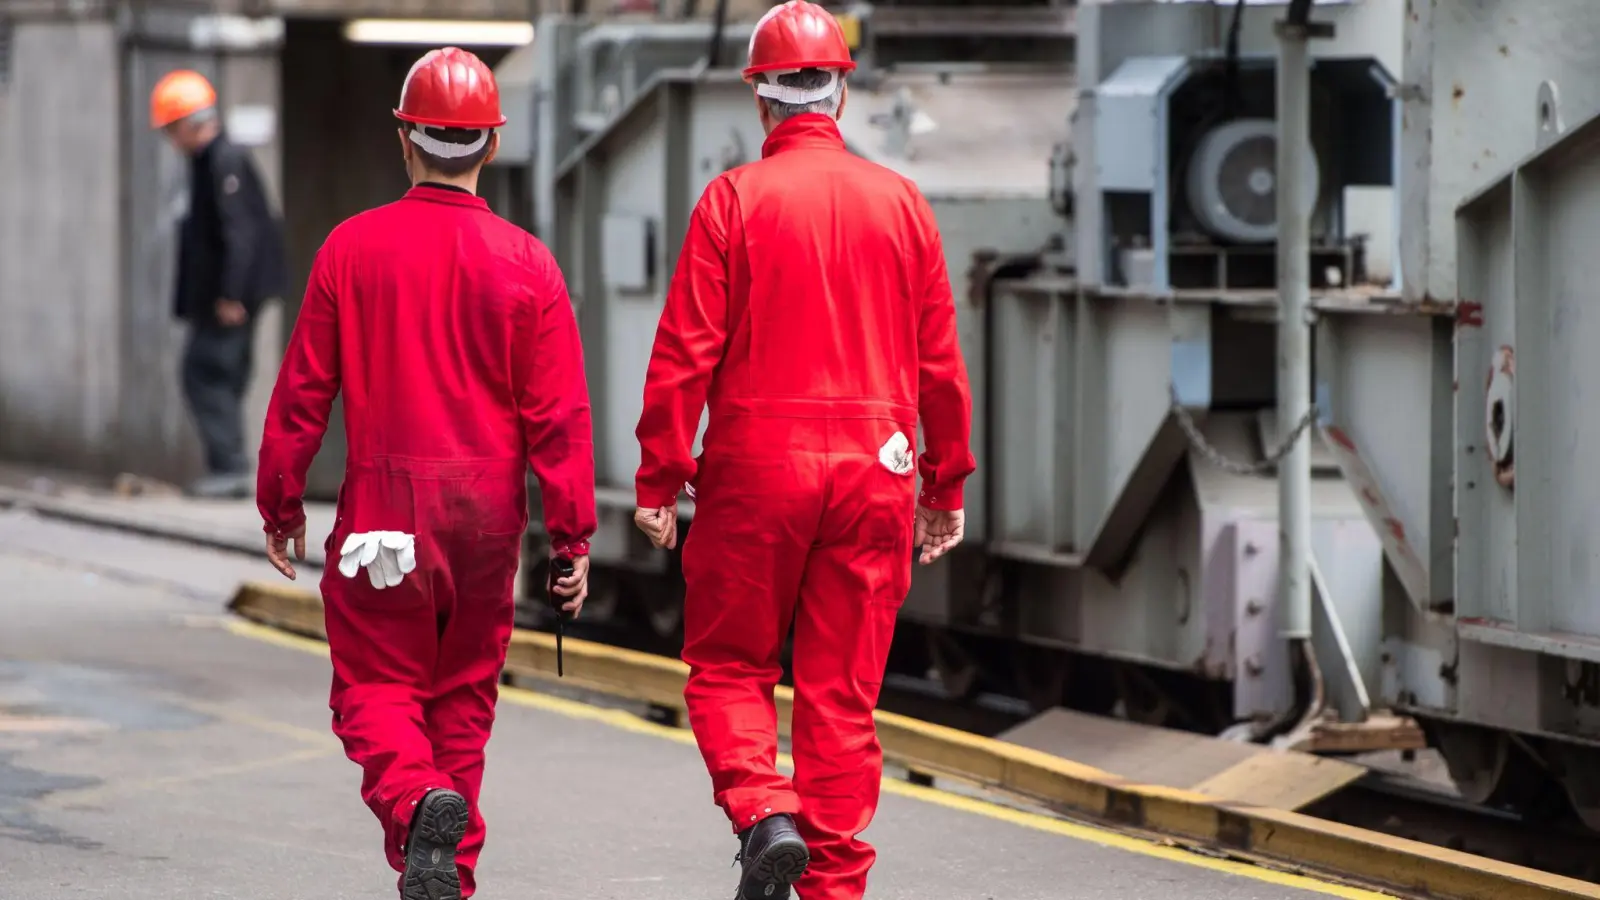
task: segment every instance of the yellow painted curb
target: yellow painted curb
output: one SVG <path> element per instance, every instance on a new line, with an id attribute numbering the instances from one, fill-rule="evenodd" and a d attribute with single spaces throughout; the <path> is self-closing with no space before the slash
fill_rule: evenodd
<path id="1" fill-rule="evenodd" d="M 1388 887 L 1453 900 L 1551 900 L 1555 898 L 1600 898 L 1598 885 L 1281 810 L 1230 803 L 1193 792 L 1129 782 L 1104 771 L 1015 745 L 881 711 L 875 714 L 885 759 L 916 771 L 946 775 L 1030 798 L 1063 812 L 1075 813 Z M 680 711 L 687 668 L 680 661 L 575 639 L 565 641 L 567 685 Z M 228 608 L 247 619 L 296 634 L 324 639 L 322 602 L 318 594 L 287 586 L 247 583 L 240 587 Z M 519 629 L 513 637 L 506 668 L 513 673 L 541 678 L 555 677 L 554 636 Z M 777 691 L 781 727 L 787 728 L 793 693 L 781 685 Z"/>

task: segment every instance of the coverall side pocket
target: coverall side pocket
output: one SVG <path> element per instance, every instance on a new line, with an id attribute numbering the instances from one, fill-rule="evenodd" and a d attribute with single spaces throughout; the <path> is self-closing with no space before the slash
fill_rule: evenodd
<path id="1" fill-rule="evenodd" d="M 460 565 L 454 566 L 458 581 L 457 602 L 465 601 L 492 605 L 513 604 L 516 573 L 520 563 L 525 529 L 508 532 L 478 531 L 476 540 L 466 551 Z M 544 588 L 542 584 L 534 587 L 541 595 Z"/>
<path id="2" fill-rule="evenodd" d="M 859 679 L 875 691 L 881 686 L 892 644 L 897 618 L 909 591 L 911 574 L 913 529 L 912 507 L 899 496 L 904 491 L 894 490 L 881 494 L 862 523 L 863 551 L 860 558 L 870 581 L 863 616 L 858 665 Z M 880 471 L 881 478 L 901 480 L 898 476 Z"/>

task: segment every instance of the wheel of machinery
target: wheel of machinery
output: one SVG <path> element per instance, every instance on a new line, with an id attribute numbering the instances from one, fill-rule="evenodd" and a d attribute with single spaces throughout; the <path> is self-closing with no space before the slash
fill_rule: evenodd
<path id="1" fill-rule="evenodd" d="M 1507 733 L 1464 724 L 1435 722 L 1428 725 L 1453 781 L 1464 800 L 1484 806 L 1511 809 L 1531 818 L 1540 819 L 1559 815 L 1566 805 L 1561 787 L 1526 745 Z"/>

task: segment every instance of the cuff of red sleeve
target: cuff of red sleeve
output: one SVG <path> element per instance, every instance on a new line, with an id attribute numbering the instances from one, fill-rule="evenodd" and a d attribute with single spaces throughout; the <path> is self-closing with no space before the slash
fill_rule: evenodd
<path id="1" fill-rule="evenodd" d="M 964 478 L 963 480 L 942 484 L 924 484 L 918 496 L 918 505 L 930 510 L 945 511 L 960 511 L 963 507 Z"/>
<path id="2" fill-rule="evenodd" d="M 679 493 L 682 488 L 681 484 L 668 488 L 657 485 L 637 484 L 636 489 L 636 505 L 642 509 L 658 509 L 666 507 L 676 508 L 678 501 Z"/>
<path id="3" fill-rule="evenodd" d="M 264 522 L 263 531 L 267 534 L 279 537 L 286 537 L 305 526 L 308 520 L 303 512 L 297 516 L 285 523 Z"/>
<path id="4" fill-rule="evenodd" d="M 552 555 L 572 558 L 590 555 L 590 542 L 586 539 L 574 541 L 556 541 L 552 543 L 551 550 Z"/>

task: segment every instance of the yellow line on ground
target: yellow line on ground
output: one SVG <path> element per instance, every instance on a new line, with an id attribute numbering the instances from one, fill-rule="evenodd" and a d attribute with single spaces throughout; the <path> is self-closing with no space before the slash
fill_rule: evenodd
<path id="1" fill-rule="evenodd" d="M 881 783 L 885 792 L 1043 832 L 1292 889 L 1355 900 L 1379 900 L 1393 896 L 1375 891 L 1331 883 L 1244 862 L 1210 857 L 1099 826 L 1074 822 L 888 778 Z M 693 746 L 695 742 L 690 731 L 647 721 L 625 710 L 600 707 L 519 688 L 500 687 L 502 701 L 571 718 L 595 722 L 626 731 Z M 327 644 L 246 621 L 228 622 L 229 632 L 326 657 L 328 653 Z M 793 770 L 792 756 L 780 753 L 778 763 L 784 768 Z"/>

